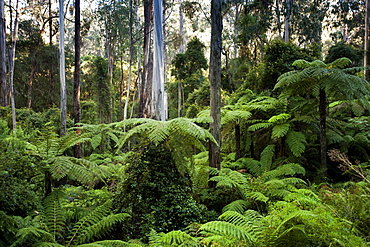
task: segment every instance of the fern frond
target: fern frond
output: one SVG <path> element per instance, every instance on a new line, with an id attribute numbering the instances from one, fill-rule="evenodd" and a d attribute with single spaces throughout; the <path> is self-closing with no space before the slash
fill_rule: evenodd
<path id="1" fill-rule="evenodd" d="M 300 219 L 303 217 L 315 217 L 316 215 L 310 211 L 304 210 L 298 210 L 284 217 L 284 219 L 279 225 L 273 233 L 273 235 L 280 235 L 278 234 L 280 230 L 280 229 L 284 227 L 288 222 L 293 220 L 296 219 Z"/>
<path id="2" fill-rule="evenodd" d="M 54 240 L 58 238 L 64 232 L 65 228 L 65 223 L 66 217 L 65 212 L 62 207 L 61 199 L 66 196 L 65 195 L 65 194 L 59 190 L 55 190 L 47 196 L 42 202 L 43 206 L 43 211 L 42 218 L 43 216 L 43 221 L 46 225 L 47 226 L 49 231 L 52 235 Z"/>
<path id="3" fill-rule="evenodd" d="M 246 196 L 244 197 L 251 199 L 255 201 L 258 201 L 266 203 L 270 198 L 268 197 L 262 193 L 257 191 L 253 191 L 255 192 L 250 192 L 246 193 Z"/>
<path id="4" fill-rule="evenodd" d="M 290 123 L 285 123 L 281 124 L 273 126 L 272 131 L 271 138 L 276 139 L 283 137 L 287 134 L 290 128 Z"/>
<path id="5" fill-rule="evenodd" d="M 34 227 L 26 227 L 18 230 L 16 237 L 17 240 L 11 245 L 11 247 L 15 247 L 20 245 L 23 244 L 27 244 L 41 242 L 55 242 L 55 240 L 52 234 L 47 231 Z"/>
<path id="6" fill-rule="evenodd" d="M 239 213 L 243 213 L 251 205 L 250 202 L 249 202 L 245 200 L 236 200 L 232 202 L 223 207 L 222 212 L 230 211 L 234 211 Z"/>
<path id="7" fill-rule="evenodd" d="M 225 115 L 222 117 L 221 121 L 223 125 L 229 123 L 229 122 L 233 122 L 239 124 L 240 124 L 241 121 L 249 119 L 252 115 L 252 113 L 248 111 L 236 110 L 232 110 L 234 111 L 227 111 Z"/>
<path id="8" fill-rule="evenodd" d="M 271 117 L 268 121 L 268 122 L 273 123 L 281 123 L 285 122 L 291 118 L 291 114 L 284 113 L 280 113 L 282 114 L 275 115 Z"/>
<path id="9" fill-rule="evenodd" d="M 350 65 L 352 62 L 349 58 L 343 57 L 341 58 L 339 58 L 334 61 L 333 62 L 328 64 L 327 67 L 330 68 L 337 68 L 341 69 L 346 67 Z"/>
<path id="10" fill-rule="evenodd" d="M 290 150 L 294 156 L 299 157 L 300 157 L 305 150 L 306 139 L 304 134 L 300 132 L 296 132 L 296 131 L 291 130 L 287 133 L 286 138 L 286 142 Z"/>
<path id="11" fill-rule="evenodd" d="M 269 180 L 273 178 L 277 178 L 285 176 L 293 176 L 297 174 L 301 174 L 303 175 L 305 174 L 305 170 L 300 164 L 294 163 L 289 163 L 278 167 L 278 168 L 275 169 L 267 172 L 263 175 L 264 178 L 268 178 L 266 179 Z"/>
<path id="12" fill-rule="evenodd" d="M 71 244 L 80 239 L 86 228 L 92 227 L 93 226 L 97 224 L 105 217 L 109 215 L 111 211 L 110 206 L 111 208 L 111 201 L 109 200 L 102 205 L 96 208 L 84 217 L 77 222 L 74 226 L 71 232 L 71 233 L 67 246 L 71 246 Z"/>
<path id="13" fill-rule="evenodd" d="M 76 238 L 76 242 L 79 243 L 83 243 L 88 242 L 95 238 L 99 238 L 104 236 L 105 235 L 110 231 L 111 231 L 116 223 L 124 221 L 125 219 L 129 217 L 129 215 L 125 213 L 122 213 L 118 214 L 112 214 L 105 217 L 100 220 L 96 223 L 88 227 L 84 227 L 81 231 L 81 232 Z"/>
<path id="14" fill-rule="evenodd" d="M 311 63 L 307 61 L 302 59 L 297 59 L 299 60 L 294 61 L 292 65 L 293 66 L 298 67 L 296 68 L 304 69 L 311 66 Z"/>
<path id="15" fill-rule="evenodd" d="M 248 127 L 248 131 L 255 131 L 259 129 L 269 128 L 273 126 L 273 124 L 271 123 L 266 123 L 268 122 L 265 123 L 261 122 L 263 123 L 258 123 L 250 126 Z"/>
<path id="16" fill-rule="evenodd" d="M 223 236 L 231 237 L 236 239 L 239 240 L 245 241 L 248 245 L 253 245 L 255 242 L 255 236 L 252 236 L 250 232 L 247 230 L 251 230 L 243 227 L 237 226 L 231 223 L 222 221 L 213 221 L 203 224 L 200 228 L 200 230 Z"/>
<path id="17" fill-rule="evenodd" d="M 176 231 L 172 231 L 165 234 L 164 234 L 160 240 L 160 242 L 166 245 L 175 246 L 200 246 L 196 238 L 195 238 L 184 232 L 178 230 Z"/>
<path id="18" fill-rule="evenodd" d="M 263 172 L 271 170 L 272 161 L 275 153 L 275 145 L 269 145 L 265 147 L 263 151 L 262 150 L 260 157 L 261 155 L 260 161 L 262 173 Z"/>
<path id="19" fill-rule="evenodd" d="M 261 162 L 256 160 L 252 158 L 241 158 L 234 162 L 233 161 L 232 165 L 241 169 L 243 168 L 248 169 L 249 173 L 250 173 L 255 176 L 258 176 L 262 174 L 262 169 Z"/>
<path id="20" fill-rule="evenodd" d="M 94 163 L 84 159 L 78 159 L 73 157 L 65 156 L 57 156 L 47 160 L 47 163 L 51 164 L 50 169 L 51 174 L 54 178 L 58 180 L 68 175 L 72 179 L 82 183 L 87 186 L 92 186 L 95 181 L 101 179 L 99 180 L 105 181 L 102 179 L 109 175 L 104 169 L 102 169 Z"/>
<path id="21" fill-rule="evenodd" d="M 36 243 L 31 246 L 40 247 L 63 247 L 65 246 L 57 243 L 45 242 L 38 242 L 40 243 Z"/>
<path id="22" fill-rule="evenodd" d="M 78 247 L 93 247 L 94 245 L 94 244 L 99 246 L 110 247 L 142 247 L 142 245 L 132 243 L 124 242 L 126 241 L 116 240 L 105 240 L 101 241 L 97 241 L 93 243 L 89 244 L 86 244 L 78 245 Z"/>

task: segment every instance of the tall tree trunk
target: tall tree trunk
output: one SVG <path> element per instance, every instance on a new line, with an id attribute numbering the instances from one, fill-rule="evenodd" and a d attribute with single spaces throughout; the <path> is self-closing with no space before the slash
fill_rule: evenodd
<path id="1" fill-rule="evenodd" d="M 364 67 L 370 66 L 368 65 L 369 57 L 368 59 L 369 47 L 369 14 L 370 16 L 369 9 L 369 4 L 370 0 L 366 0 L 365 11 L 365 27 L 364 46 Z M 369 81 L 369 73 L 365 68 L 364 73 L 365 80 Z"/>
<path id="2" fill-rule="evenodd" d="M 211 0 L 211 40 L 210 63 L 209 73 L 210 87 L 210 114 L 213 120 L 213 121 L 210 125 L 210 132 L 214 137 L 217 143 L 210 142 L 209 149 L 209 158 L 210 166 L 215 168 L 220 169 L 220 157 L 221 135 L 221 94 L 220 90 L 221 84 L 221 62 L 222 40 L 222 17 L 221 10 L 222 0 Z M 212 182 L 210 185 L 212 187 L 216 185 Z"/>
<path id="3" fill-rule="evenodd" d="M 132 70 L 133 50 L 133 4 L 132 0 L 129 0 L 129 47 L 129 72 L 127 85 L 126 98 L 126 99 L 124 107 L 124 120 L 128 119 L 127 118 L 127 114 L 128 106 L 130 98 L 130 93 L 132 74 Z"/>
<path id="4" fill-rule="evenodd" d="M 75 0 L 75 59 L 74 82 L 74 123 L 76 124 L 80 123 L 81 119 L 80 98 L 80 48 L 81 44 L 80 29 L 80 0 Z M 74 148 L 74 157 L 79 158 L 81 157 L 81 146 L 79 142 Z M 80 129 L 76 130 L 77 134 L 80 134 Z"/>
<path id="5" fill-rule="evenodd" d="M 324 181 L 327 177 L 327 154 L 326 125 L 326 93 L 324 89 L 320 89 L 319 96 L 319 104 L 320 124 L 320 151 L 321 171 Z"/>
<path id="6" fill-rule="evenodd" d="M 148 118 L 152 117 L 151 114 L 151 105 L 152 99 L 151 101 L 152 89 L 152 69 L 153 63 L 152 65 L 151 42 L 151 29 L 153 4 L 153 0 L 144 0 L 144 62 L 142 78 L 140 89 L 139 115 L 139 117 L 143 117 Z"/>
<path id="7" fill-rule="evenodd" d="M 183 31 L 183 15 L 182 4 L 182 0 L 179 0 L 179 29 L 180 45 L 178 51 L 180 53 L 184 53 L 185 49 L 185 43 Z M 178 85 L 178 117 L 181 117 L 182 99 L 182 83 L 180 79 L 179 78 Z"/>
<path id="8" fill-rule="evenodd" d="M 290 36 L 290 26 L 291 14 L 292 10 L 293 0 L 286 0 L 286 10 L 284 24 L 284 40 L 287 44 L 289 42 Z"/>
<path id="9" fill-rule="evenodd" d="M 13 82 L 14 76 L 14 69 L 15 59 L 16 45 L 18 37 L 18 15 L 19 1 L 17 0 L 16 5 L 16 12 L 14 24 L 14 28 L 12 34 L 12 39 L 11 52 L 9 52 L 10 66 L 9 64 L 10 69 L 9 74 L 9 79 L 10 95 L 12 114 L 12 126 L 14 133 L 16 129 L 16 114 L 15 109 L 14 88 Z"/>
<path id="10" fill-rule="evenodd" d="M 0 92 L 1 90 L 0 97 L 0 105 L 5 107 L 8 103 L 8 89 L 6 77 L 6 29 L 4 11 L 4 0 L 0 0 Z"/>
<path id="11" fill-rule="evenodd" d="M 157 120 L 164 121 L 166 120 L 165 98 L 164 83 L 164 64 L 163 29 L 163 15 L 162 0 L 154 0 L 154 37 L 153 72 L 152 95 L 152 114 Z"/>
<path id="12" fill-rule="evenodd" d="M 53 62 L 51 62 L 50 65 L 49 77 L 50 89 L 50 102 L 52 106 L 54 105 L 55 101 L 54 102 L 55 89 L 54 70 L 54 66 Z M 49 42 L 50 48 L 52 45 L 53 30 L 52 25 L 53 21 L 52 14 L 52 5 L 51 0 L 49 0 L 48 4 L 49 8 Z M 52 61 L 52 57 L 51 55 L 50 57 L 50 61 Z"/>
<path id="13" fill-rule="evenodd" d="M 281 24 L 280 13 L 280 9 L 279 0 L 276 0 L 275 3 L 275 11 L 276 17 L 277 27 L 277 31 L 280 39 L 281 37 L 282 39 L 283 35 L 281 35 Z"/>
<path id="14" fill-rule="evenodd" d="M 59 55 L 59 65 L 60 87 L 60 110 L 61 128 L 60 132 L 61 136 L 65 135 L 66 131 L 67 108 L 67 95 L 66 91 L 65 72 L 65 66 L 64 33 L 64 0 L 59 0 Z"/>

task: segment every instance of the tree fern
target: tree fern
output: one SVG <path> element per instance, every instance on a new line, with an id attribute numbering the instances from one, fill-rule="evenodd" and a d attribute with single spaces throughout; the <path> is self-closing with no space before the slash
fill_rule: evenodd
<path id="1" fill-rule="evenodd" d="M 42 203 L 43 207 L 42 214 L 43 221 L 46 225 L 48 227 L 48 231 L 52 234 L 54 241 L 61 238 L 62 234 L 65 230 L 66 225 L 65 224 L 66 217 L 65 212 L 63 209 L 62 201 L 61 200 L 66 195 L 59 190 L 55 190 L 45 198 Z"/>
<path id="2" fill-rule="evenodd" d="M 251 203 L 245 200 L 243 200 L 239 199 L 241 200 L 236 200 L 232 202 L 225 206 L 222 210 L 222 212 L 230 211 L 234 211 L 240 213 L 241 213 L 245 212 L 247 208 L 251 206 Z"/>
<path id="3" fill-rule="evenodd" d="M 127 214 L 109 215 L 111 211 L 110 206 L 111 208 L 111 201 L 107 201 L 107 202 L 100 206 L 96 208 L 87 215 L 78 221 L 74 226 L 71 232 L 67 246 L 69 246 L 75 243 L 83 243 L 90 240 L 95 237 L 101 236 L 111 229 L 114 224 L 121 221 L 128 216 Z"/>
<path id="4" fill-rule="evenodd" d="M 206 223 L 200 227 L 201 232 L 202 231 L 209 232 L 209 233 L 223 236 L 235 239 L 236 240 L 242 241 L 246 243 L 248 245 L 253 245 L 255 242 L 255 236 L 252 235 L 248 230 L 241 226 L 237 226 L 231 223 L 222 221 L 212 221 Z"/>
<path id="5" fill-rule="evenodd" d="M 50 164 L 50 170 L 51 174 L 54 178 L 58 180 L 68 175 L 72 179 L 90 187 L 94 184 L 94 182 L 98 180 L 102 180 L 110 174 L 94 163 L 87 160 L 66 156 L 57 156 L 47 159 L 46 163 Z"/>
<path id="6" fill-rule="evenodd" d="M 292 130 L 288 132 L 287 133 L 286 138 L 286 142 L 290 150 L 294 156 L 299 157 L 300 157 L 305 150 L 306 144 L 306 139 L 304 134 L 300 132 L 297 132 Z"/>

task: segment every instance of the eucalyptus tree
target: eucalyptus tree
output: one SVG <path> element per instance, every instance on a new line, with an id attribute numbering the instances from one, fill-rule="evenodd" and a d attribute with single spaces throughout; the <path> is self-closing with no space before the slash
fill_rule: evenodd
<path id="1" fill-rule="evenodd" d="M 210 85 L 210 114 L 213 120 L 210 124 L 210 131 L 217 143 L 210 142 L 209 151 L 209 161 L 210 166 L 215 168 L 220 169 L 220 157 L 221 135 L 221 110 L 220 112 L 221 104 L 221 62 L 222 40 L 222 31 L 223 27 L 222 20 L 222 0 L 211 0 L 211 40 L 210 63 L 209 75 Z M 209 185 L 214 186 L 212 183 Z"/>
<path id="2" fill-rule="evenodd" d="M 74 123 L 76 124 L 80 123 L 81 119 L 80 93 L 80 84 L 81 66 L 80 62 L 81 62 L 80 56 L 81 42 L 81 34 L 80 11 L 80 0 L 75 0 L 75 35 L 74 39 L 75 43 L 75 47 L 74 70 Z M 81 154 L 81 147 L 79 143 L 75 145 L 74 150 L 74 155 L 76 158 L 80 158 Z M 77 128 L 76 132 L 79 134 L 80 132 Z"/>
<path id="3" fill-rule="evenodd" d="M 365 11 L 366 5 L 365 0 L 349 0 L 345 1 L 341 0 L 337 0 L 332 3 L 330 14 L 333 17 L 330 23 L 330 27 L 337 31 L 338 36 L 339 40 L 349 43 L 355 43 L 359 45 L 362 45 L 364 30 Z"/>
<path id="4" fill-rule="evenodd" d="M 326 135 L 327 129 L 326 125 L 327 111 L 328 104 L 330 99 L 339 100 L 343 100 L 364 99 L 369 95 L 368 82 L 362 78 L 351 73 L 361 70 L 361 68 L 345 68 L 352 63 L 348 58 L 340 58 L 331 63 L 327 64 L 319 60 L 311 62 L 304 60 L 297 60 L 292 64 L 298 69 L 287 73 L 280 76 L 274 89 L 283 88 L 279 97 L 288 100 L 289 96 L 298 95 L 304 96 L 307 98 L 315 97 L 318 101 L 319 122 L 320 134 L 320 151 L 321 171 L 324 178 L 327 176 L 327 139 Z"/>
<path id="5" fill-rule="evenodd" d="M 0 0 L 0 93 L 0 105 L 2 106 L 7 106 L 8 90 L 6 78 L 6 28 L 5 24 L 4 5 L 4 0 Z"/>
<path id="6" fill-rule="evenodd" d="M 64 42 L 64 0 L 59 0 L 59 55 L 59 65 L 60 87 L 60 96 L 61 94 L 60 103 L 60 110 L 61 128 L 60 132 L 62 136 L 66 133 L 66 129 L 67 109 L 67 96 L 66 87 L 65 76 L 66 78 L 65 71 L 65 52 L 64 47 L 65 49 Z"/>
<path id="7" fill-rule="evenodd" d="M 152 116 L 159 120 L 164 121 L 167 117 L 167 111 L 165 101 L 165 96 L 164 81 L 165 77 L 164 70 L 164 60 L 163 27 L 163 13 L 162 0 L 154 0 L 154 37 L 153 72 L 152 95 Z"/>

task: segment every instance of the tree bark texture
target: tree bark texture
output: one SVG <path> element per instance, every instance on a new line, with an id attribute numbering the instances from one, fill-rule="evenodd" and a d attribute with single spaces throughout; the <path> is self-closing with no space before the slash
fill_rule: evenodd
<path id="1" fill-rule="evenodd" d="M 213 120 L 213 121 L 210 125 L 210 132 L 214 137 L 218 144 L 210 142 L 209 151 L 209 158 L 210 166 L 215 168 L 220 169 L 220 157 L 221 135 L 221 94 L 220 90 L 221 84 L 221 62 L 222 40 L 222 17 L 221 12 L 222 0 L 212 0 L 211 5 L 211 40 L 210 63 L 209 73 L 210 87 L 210 114 Z"/>
<path id="2" fill-rule="evenodd" d="M 285 20 L 284 21 L 284 40 L 287 44 L 289 42 L 290 36 L 290 24 L 291 14 L 292 10 L 293 0 L 286 0 Z"/>
<path id="3" fill-rule="evenodd" d="M 0 91 L 1 89 L 0 98 L 0 105 L 5 107 L 8 103 L 8 87 L 6 79 L 6 29 L 4 11 L 4 0 L 0 0 Z"/>
<path id="4" fill-rule="evenodd" d="M 80 123 L 81 119 L 80 96 L 80 74 L 81 70 L 80 65 L 80 55 L 81 39 L 80 34 L 81 30 L 80 17 L 80 0 L 75 0 L 75 59 L 74 82 L 74 122 L 75 124 Z M 81 157 L 81 146 L 82 145 L 78 144 L 74 146 L 74 155 L 77 159 Z M 80 130 L 76 130 L 77 134 L 80 134 Z"/>
<path id="5" fill-rule="evenodd" d="M 67 109 L 66 104 L 67 106 L 67 98 L 65 76 L 65 66 L 64 33 L 64 2 L 63 0 L 59 0 L 59 33 L 60 31 L 59 38 L 59 65 L 60 87 L 60 110 L 61 128 L 60 132 L 61 136 L 65 135 L 66 131 L 66 127 Z"/>
<path id="6" fill-rule="evenodd" d="M 368 59 L 369 45 L 369 8 L 369 4 L 370 0 L 366 0 L 365 11 L 365 25 L 364 29 L 365 33 L 364 38 L 364 67 L 366 67 L 370 64 L 368 64 L 369 57 Z M 364 76 L 365 80 L 369 81 L 369 71 L 365 69 L 364 72 Z"/>
<path id="7" fill-rule="evenodd" d="M 151 33 L 153 5 L 153 0 L 145 0 L 144 3 L 144 60 L 144 64 L 143 68 L 142 79 L 140 89 L 139 115 L 139 117 L 150 118 L 151 116 L 151 110 L 152 78 L 152 73 L 153 69 L 151 47 Z"/>
<path id="8" fill-rule="evenodd" d="M 321 170 L 324 181 L 327 177 L 327 149 L 326 128 L 326 93 L 324 89 L 320 89 L 319 96 L 319 104 L 320 124 L 319 122 L 320 128 L 320 152 Z"/>
<path id="9" fill-rule="evenodd" d="M 163 32 L 163 15 L 162 0 L 154 0 L 154 37 L 153 72 L 152 95 L 152 116 L 156 119 L 162 121 L 166 120 L 165 98 L 164 83 L 164 55 Z"/>

